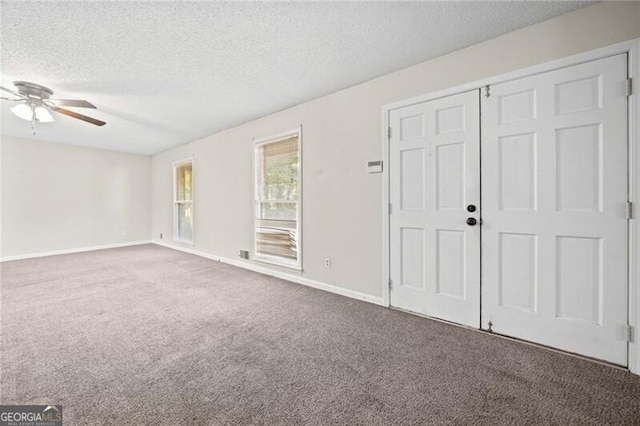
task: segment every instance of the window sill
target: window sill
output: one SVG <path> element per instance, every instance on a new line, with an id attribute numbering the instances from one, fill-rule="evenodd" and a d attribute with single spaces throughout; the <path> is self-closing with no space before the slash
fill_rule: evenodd
<path id="1" fill-rule="evenodd" d="M 254 256 L 253 260 L 258 262 L 267 264 L 284 268 L 291 270 L 302 272 L 302 266 L 297 263 L 295 264 L 279 261 L 275 259 L 262 256 Z"/>

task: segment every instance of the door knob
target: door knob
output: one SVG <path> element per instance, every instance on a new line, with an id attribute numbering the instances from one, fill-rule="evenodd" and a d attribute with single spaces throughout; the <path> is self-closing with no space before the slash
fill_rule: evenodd
<path id="1" fill-rule="evenodd" d="M 477 220 L 474 218 L 468 218 L 466 221 L 466 222 L 469 226 L 473 226 L 477 224 Z"/>
<path id="2" fill-rule="evenodd" d="M 476 206 L 471 204 L 467 206 L 467 211 L 472 213 L 476 211 Z"/>

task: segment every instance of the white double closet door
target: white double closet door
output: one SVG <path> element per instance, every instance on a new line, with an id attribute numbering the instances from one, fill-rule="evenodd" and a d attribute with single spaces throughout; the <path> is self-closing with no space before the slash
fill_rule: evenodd
<path id="1" fill-rule="evenodd" d="M 628 197 L 627 78 L 627 56 L 624 54 L 490 86 L 488 97 L 484 88 L 391 111 L 390 166 L 390 247 L 391 305 L 422 314 L 531 341 L 627 366 L 627 354 L 628 224 L 626 209 Z"/>

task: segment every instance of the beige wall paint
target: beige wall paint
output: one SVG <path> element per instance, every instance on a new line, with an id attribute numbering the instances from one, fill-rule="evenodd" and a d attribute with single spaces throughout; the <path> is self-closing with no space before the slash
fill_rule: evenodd
<path id="1" fill-rule="evenodd" d="M 281 132 L 303 124 L 303 277 L 377 297 L 382 296 L 383 227 L 382 194 L 382 174 L 366 174 L 366 162 L 382 158 L 381 130 L 382 122 L 381 108 L 385 104 L 512 71 L 581 52 L 640 37 L 640 2 L 604 2 L 482 43 L 318 99 L 156 155 L 152 158 L 152 235 L 156 241 L 163 232 L 163 243 L 172 243 L 172 162 L 188 156 L 194 156 L 194 191 L 195 223 L 194 249 L 220 257 L 238 260 L 238 249 L 252 249 L 253 172 L 252 168 L 253 138 L 260 138 Z M 332 269 L 323 268 L 323 257 L 332 257 Z"/>
<path id="2" fill-rule="evenodd" d="M 147 156 L 119 153 L 3 136 L 1 144 L 2 150 L 2 257 L 8 257 L 137 241 L 150 240 L 151 194 L 150 176 L 151 158 Z"/>

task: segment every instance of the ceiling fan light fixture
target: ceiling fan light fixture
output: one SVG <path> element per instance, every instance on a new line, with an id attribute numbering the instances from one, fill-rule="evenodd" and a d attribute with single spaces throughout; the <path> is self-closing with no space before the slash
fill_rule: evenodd
<path id="1" fill-rule="evenodd" d="M 30 106 L 24 103 L 20 103 L 12 107 L 11 110 L 13 114 L 22 119 L 27 121 L 31 121 L 33 117 L 33 111 Z"/>
<path id="2" fill-rule="evenodd" d="M 52 116 L 47 109 L 41 106 L 33 106 L 25 103 L 21 103 L 12 107 L 11 110 L 13 114 L 22 119 L 30 122 L 33 118 L 34 112 L 36 121 L 43 123 L 49 122 L 53 122 L 54 120 Z"/>
<path id="3" fill-rule="evenodd" d="M 36 120 L 41 123 L 52 122 L 54 121 L 54 119 L 50 113 L 46 108 L 39 106 L 34 108 L 36 109 L 35 110 Z"/>

